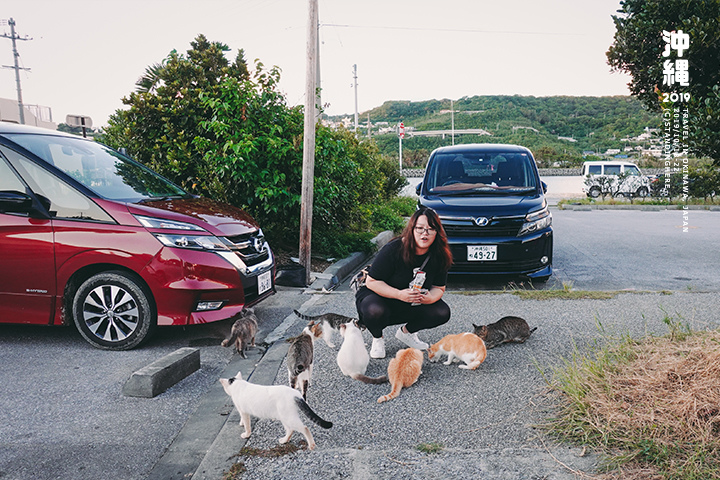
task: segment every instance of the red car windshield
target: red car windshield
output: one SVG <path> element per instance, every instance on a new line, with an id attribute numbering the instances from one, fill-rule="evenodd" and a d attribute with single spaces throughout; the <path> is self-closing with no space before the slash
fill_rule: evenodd
<path id="1" fill-rule="evenodd" d="M 22 134 L 7 134 L 6 137 L 62 171 L 96 193 L 102 199 L 135 201 L 172 197 L 184 197 L 189 195 L 179 187 L 140 164 L 101 144 L 81 139 L 54 135 Z"/>

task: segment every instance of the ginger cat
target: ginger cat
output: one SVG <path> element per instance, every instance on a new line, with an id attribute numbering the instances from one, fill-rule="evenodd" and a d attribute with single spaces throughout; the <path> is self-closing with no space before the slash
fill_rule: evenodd
<path id="1" fill-rule="evenodd" d="M 487 350 L 484 341 L 472 332 L 466 332 L 464 333 L 447 335 L 438 342 L 430 346 L 428 353 L 428 359 L 431 361 L 438 361 L 441 354 L 447 354 L 448 358 L 444 365 L 450 365 L 456 358 L 465 362 L 458 367 L 462 369 L 476 369 L 485 359 L 487 355 Z"/>
<path id="2" fill-rule="evenodd" d="M 422 372 L 422 366 L 424 358 L 422 351 L 414 348 L 406 348 L 398 351 L 395 357 L 389 362 L 388 369 L 388 377 L 392 387 L 391 392 L 378 398 L 377 402 L 382 403 L 397 397 L 403 387 L 408 387 L 414 384 Z"/>

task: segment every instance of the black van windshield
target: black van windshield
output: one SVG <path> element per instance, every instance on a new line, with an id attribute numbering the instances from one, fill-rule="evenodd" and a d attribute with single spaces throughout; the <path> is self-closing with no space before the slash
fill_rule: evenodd
<path id="1" fill-rule="evenodd" d="M 439 153 L 434 156 L 424 178 L 425 185 L 430 193 L 442 195 L 462 195 L 482 193 L 493 194 L 524 194 L 536 189 L 537 185 L 531 158 L 525 153 L 503 152 L 476 152 Z"/>
<path id="2" fill-rule="evenodd" d="M 133 201 L 152 200 L 173 197 L 185 197 L 190 195 L 179 187 L 142 165 L 99 143 L 68 137 L 52 135 L 18 134 L 5 134 L 13 141 L 62 171 L 94 192 L 101 198 L 113 200 Z"/>

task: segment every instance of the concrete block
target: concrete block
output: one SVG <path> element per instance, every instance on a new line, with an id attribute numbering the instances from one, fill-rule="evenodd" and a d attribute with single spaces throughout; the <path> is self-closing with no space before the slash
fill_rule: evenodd
<path id="1" fill-rule="evenodd" d="M 185 347 L 177 350 L 133 373 L 123 387 L 123 394 L 127 396 L 149 398 L 153 398 L 196 371 L 200 369 L 200 350 L 195 348 Z"/>

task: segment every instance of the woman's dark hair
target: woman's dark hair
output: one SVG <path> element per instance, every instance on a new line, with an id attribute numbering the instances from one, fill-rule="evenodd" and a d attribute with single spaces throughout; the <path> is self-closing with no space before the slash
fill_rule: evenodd
<path id="1" fill-rule="evenodd" d="M 448 270 L 452 264 L 452 255 L 448 244 L 447 237 L 439 217 L 433 209 L 425 207 L 420 207 L 412 216 L 408 222 L 401 235 L 403 245 L 402 250 L 402 257 L 406 264 L 410 265 L 413 261 L 415 254 L 416 244 L 414 236 L 414 231 L 418 218 L 423 215 L 427 217 L 428 225 L 437 232 L 434 240 L 429 249 L 431 257 L 438 259 L 439 263 L 444 270 Z"/>

